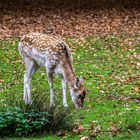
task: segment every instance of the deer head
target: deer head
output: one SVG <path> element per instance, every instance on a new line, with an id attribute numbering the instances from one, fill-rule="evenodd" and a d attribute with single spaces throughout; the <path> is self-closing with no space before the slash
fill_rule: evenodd
<path id="1" fill-rule="evenodd" d="M 85 89 L 84 82 L 83 78 L 80 77 L 80 78 L 77 77 L 76 79 L 75 86 L 71 91 L 71 93 L 72 99 L 76 107 L 81 108 L 83 107 L 84 100 L 86 93 Z"/>

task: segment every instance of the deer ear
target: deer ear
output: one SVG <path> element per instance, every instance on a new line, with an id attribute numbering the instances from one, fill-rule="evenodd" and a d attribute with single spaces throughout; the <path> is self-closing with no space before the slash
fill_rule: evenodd
<path id="1" fill-rule="evenodd" d="M 80 80 L 77 76 L 76 81 L 76 87 L 80 87 Z"/>

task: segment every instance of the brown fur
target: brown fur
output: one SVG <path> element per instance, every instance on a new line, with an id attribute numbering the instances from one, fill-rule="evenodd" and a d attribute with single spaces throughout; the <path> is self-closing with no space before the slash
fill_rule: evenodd
<path id="1" fill-rule="evenodd" d="M 21 39 L 21 41 L 24 47 L 28 47 L 28 49 L 30 45 L 31 48 L 29 49 L 35 48 L 36 48 L 41 51 L 45 51 L 45 50 L 49 51 L 52 55 L 54 55 L 58 56 L 58 62 L 59 60 L 64 71 L 65 77 L 65 78 L 70 86 L 73 87 L 74 87 L 75 82 L 76 78 L 74 70 L 72 64 L 72 60 L 71 53 L 65 42 L 58 38 L 50 35 L 38 33 L 29 33 L 31 34 L 24 35 Z"/>

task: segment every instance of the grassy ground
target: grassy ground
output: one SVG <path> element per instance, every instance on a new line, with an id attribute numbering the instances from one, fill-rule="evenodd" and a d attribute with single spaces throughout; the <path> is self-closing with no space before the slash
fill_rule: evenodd
<path id="1" fill-rule="evenodd" d="M 137 36 L 123 36 L 118 37 L 108 36 L 100 38 L 96 37 L 90 37 L 83 40 L 79 40 L 73 39 L 68 38 L 67 41 L 73 49 L 74 65 L 76 72 L 78 76 L 82 75 L 86 78 L 85 83 L 87 90 L 87 95 L 85 101 L 85 108 L 82 110 L 76 110 L 82 114 L 79 120 L 80 133 L 79 135 L 76 129 L 75 132 L 71 132 L 62 137 L 65 139 L 79 140 L 83 136 L 88 136 L 92 139 L 101 140 L 115 140 L 126 139 L 136 140 L 140 139 L 140 98 L 140 71 L 139 73 L 140 65 L 140 46 L 138 43 Z M 22 99 L 23 85 L 23 76 L 25 68 L 22 63 L 21 58 L 17 50 L 17 41 L 13 40 L 9 42 L 10 41 L 1 40 L 0 45 L 0 107 L 3 108 L 7 104 L 12 107 L 15 104 L 20 104 Z M 32 96 L 39 94 L 49 94 L 49 88 L 46 80 L 45 69 L 41 67 L 41 70 L 33 76 L 33 79 L 31 84 L 32 90 L 31 92 Z M 56 76 L 55 83 L 55 88 L 56 98 L 62 98 L 61 91 L 60 80 Z M 45 140 L 58 139 L 63 139 L 59 136 L 55 135 L 54 136 L 48 135 L 43 136 L 39 136 L 35 138 L 26 138 L 29 139 L 41 139 Z M 69 95 L 69 101 L 70 107 L 74 107 L 71 102 Z M 11 138 L 12 140 L 15 138 Z"/>

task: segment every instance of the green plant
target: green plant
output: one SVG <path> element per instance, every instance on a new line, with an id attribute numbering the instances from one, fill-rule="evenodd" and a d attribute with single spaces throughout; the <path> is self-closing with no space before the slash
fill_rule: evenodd
<path id="1" fill-rule="evenodd" d="M 9 107 L 9 102 L 14 102 L 15 100 L 14 98 L 9 101 L 8 99 L 6 105 L 7 109 L 1 109 L 0 116 L 0 136 L 31 136 L 46 133 L 56 133 L 60 131 L 66 130 L 70 130 L 73 128 L 75 121 L 74 121 L 77 115 L 75 115 L 75 111 L 71 110 L 73 109 L 68 109 L 63 107 L 57 104 L 60 104 L 59 101 L 56 101 L 56 106 L 50 108 L 48 103 L 49 103 L 46 93 L 45 95 L 40 94 L 35 96 L 34 96 L 32 105 L 28 105 L 26 106 L 22 101 L 17 104 L 15 104 L 11 107 Z M 42 100 L 45 99 L 45 101 Z"/>
<path id="2" fill-rule="evenodd" d="M 27 109 L 26 111 L 18 107 L 10 108 L 10 107 L 5 111 L 0 112 L 0 136 L 28 136 L 45 133 L 47 132 L 50 133 L 55 133 L 61 130 L 68 130 L 72 129 L 74 125 L 74 121 L 73 117 L 74 117 L 73 113 L 68 109 L 65 109 L 59 106 L 59 107 L 48 108 L 48 112 L 43 112 L 32 110 Z"/>
<path id="3" fill-rule="evenodd" d="M 49 116 L 47 112 L 36 112 L 33 110 L 32 110 L 25 112 L 20 108 L 18 107 L 14 107 L 16 108 L 8 108 L 8 110 L 4 112 L 0 112 L 0 136 L 6 135 L 10 136 L 14 135 L 18 136 L 25 135 L 30 135 L 30 134 L 34 135 L 34 134 L 42 132 L 45 125 L 47 125 L 49 123 L 48 116 Z"/>
<path id="4" fill-rule="evenodd" d="M 70 109 L 59 106 L 51 108 L 50 109 L 48 112 L 50 114 L 49 119 L 49 128 L 50 132 L 56 133 L 57 131 L 62 130 L 71 130 L 74 126 L 75 121 L 78 117 L 78 113 L 77 113 L 74 111 L 73 111 Z"/>

